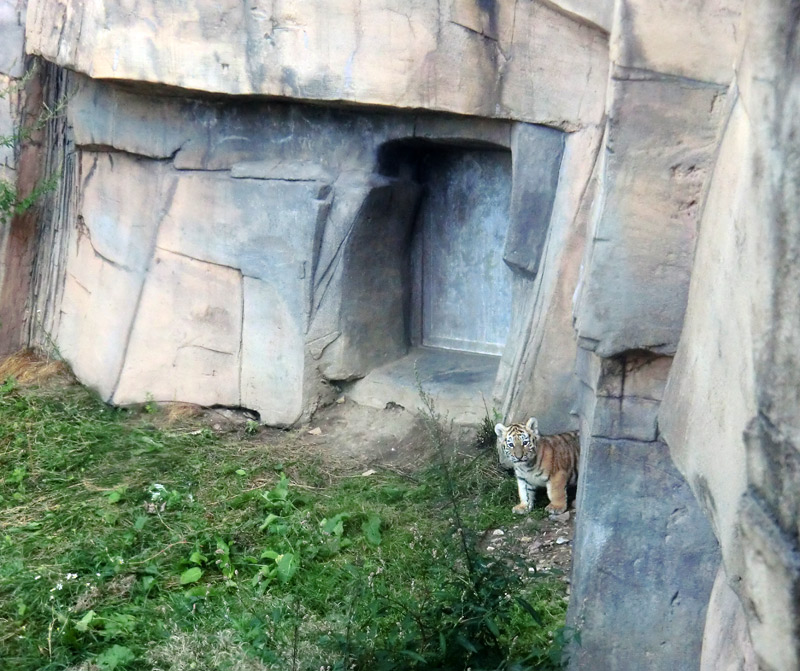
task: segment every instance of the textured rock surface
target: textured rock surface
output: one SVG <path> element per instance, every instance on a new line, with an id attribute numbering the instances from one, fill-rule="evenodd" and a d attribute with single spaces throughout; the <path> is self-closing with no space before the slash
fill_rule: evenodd
<path id="1" fill-rule="evenodd" d="M 751 224 L 761 216 L 748 188 L 752 181 L 752 148 L 750 123 L 735 90 L 726 130 L 703 215 L 685 329 L 667 392 L 660 423 L 677 465 L 686 475 L 717 532 L 727 564 L 733 575 L 740 573 L 742 560 L 738 550 L 730 557 L 730 553 L 737 544 L 737 504 L 747 488 L 744 432 L 756 411 L 755 368 L 756 340 L 769 312 L 768 284 L 763 276 L 768 268 L 762 261 L 767 251 L 758 227 Z"/>
<path id="2" fill-rule="evenodd" d="M 58 93 L 47 94 L 43 89 L 44 78 L 41 72 L 24 78 L 25 64 L 22 51 L 22 38 L 25 15 L 25 3 L 2 0 L 0 4 L 0 87 L 4 92 L 0 105 L 0 135 L 13 136 L 17 127 L 31 130 L 29 140 L 21 146 L 16 143 L 0 148 L 0 178 L 9 181 L 19 196 L 28 197 L 40 179 L 44 162 L 42 144 L 46 132 L 33 126 L 41 113 L 43 98 L 55 107 Z M 31 278 L 35 262 L 37 239 L 37 218 L 34 212 L 28 212 L 12 217 L 0 227 L 0 353 L 9 354 L 29 342 L 28 325 L 31 321 L 30 302 Z M 54 91 L 58 91 L 57 76 L 48 81 Z"/>
<path id="3" fill-rule="evenodd" d="M 618 65 L 728 86 L 737 54 L 737 25 L 745 0 L 688 0 L 678 3 L 653 2 L 649 0 L 619 0 L 616 4 L 616 27 L 610 45 L 611 58 Z"/>
<path id="4" fill-rule="evenodd" d="M 13 91 L 14 85 L 23 72 L 24 3 L 17 0 L 0 0 L 0 90 L 3 94 L 0 98 L 0 137 L 12 137 L 19 116 L 19 97 Z M 13 184 L 16 180 L 16 165 L 15 146 L 0 146 L 0 179 Z M 0 229 L 0 259 L 4 256 L 8 245 L 9 227 L 3 225 Z M 0 262 L 0 287 L 2 285 L 6 263 Z"/>
<path id="5" fill-rule="evenodd" d="M 727 577 L 724 570 L 721 566 L 715 580 L 708 606 L 700 665 L 700 671 L 757 671 L 758 667 L 755 657 L 745 613 L 739 598 L 727 583 Z"/>
<path id="6" fill-rule="evenodd" d="M 724 96 L 737 50 L 736 31 L 742 0 L 689 1 L 675 6 L 641 0 L 618 0 L 615 4 L 615 19 L 610 39 L 611 72 L 606 106 L 608 117 L 599 200 L 589 231 L 581 283 L 574 312 L 580 345 L 603 356 L 612 356 L 630 349 L 644 349 L 667 354 L 675 352 L 682 327 L 696 235 L 697 216 L 718 140 L 717 135 L 724 108 Z"/>
<path id="7" fill-rule="evenodd" d="M 70 131 L 80 158 L 74 176 L 63 182 L 55 200 L 71 204 L 45 231 L 66 254 L 50 259 L 49 246 L 40 250 L 42 267 L 56 265 L 35 290 L 53 298 L 42 302 L 40 338 L 53 338 L 78 375 L 112 402 L 123 404 L 152 399 L 250 407 L 268 424 L 288 425 L 308 416 L 329 392 L 324 380 L 351 380 L 406 354 L 416 326 L 408 308 L 414 290 L 412 240 L 429 217 L 482 222 L 498 200 L 498 216 L 515 221 L 513 233 L 527 240 L 534 231 L 541 241 L 553 208 L 561 151 L 561 132 L 524 124 L 518 132 L 508 122 L 425 115 L 368 114 L 280 103 L 253 102 L 230 106 L 220 102 L 146 96 L 78 77 L 69 109 Z M 557 205 L 569 214 L 582 192 L 564 188 Z M 561 174 L 565 184 L 584 170 L 575 154 Z M 489 300 L 509 315 L 525 295 Z M 501 261 L 506 237 L 495 241 L 498 271 L 512 277 L 512 269 Z M 575 346 L 568 340 L 559 346 L 562 364 L 570 368 Z M 548 396 L 563 405 L 571 380 L 562 374 L 559 393 Z M 517 151 L 519 168 L 512 179 L 508 150 Z M 533 249 L 523 263 L 537 265 L 539 252 Z M 522 133 L 529 140 L 522 148 L 515 143 Z M 514 191 L 530 197 L 508 198 Z M 528 346 L 518 338 L 511 347 Z"/>
<path id="8" fill-rule="evenodd" d="M 485 407 L 481 399 L 489 398 L 497 369 L 497 359 L 486 355 L 456 352 L 431 348 L 412 348 L 406 357 L 377 368 L 364 378 L 346 387 L 347 396 L 360 405 L 380 409 L 402 408 L 412 412 L 430 412 L 420 395 L 420 386 L 433 402 L 434 411 L 446 420 L 461 425 L 474 425 L 480 423 L 485 415 Z"/>
<path id="9" fill-rule="evenodd" d="M 699 212 L 717 148 L 719 128 L 725 113 L 725 84 L 731 73 L 722 66 L 735 52 L 736 7 L 690 1 L 677 7 L 627 0 L 617 1 L 610 41 L 612 62 L 607 105 L 608 118 L 597 176 L 597 187 L 574 307 L 579 348 L 577 370 L 581 383 L 580 411 L 582 450 L 572 587 L 568 624 L 581 629 L 581 645 L 574 648 L 570 669 L 698 669 L 705 609 L 719 558 L 716 540 L 690 489 L 672 463 L 659 429 L 659 411 L 672 360 L 681 333 L 692 266 Z"/>
<path id="10" fill-rule="evenodd" d="M 534 278 L 521 273 L 516 279 L 515 294 L 521 297 L 522 307 L 514 312 L 508 346 L 500 364 L 495 394 L 504 418 L 509 421 L 518 421 L 534 414 L 539 420 L 540 429 L 545 435 L 559 433 L 577 428 L 576 383 L 574 368 L 576 346 L 571 317 L 571 301 L 577 282 L 591 202 L 596 192 L 597 181 L 595 171 L 602 132 L 596 127 L 567 137 L 561 167 L 561 174 L 549 226 L 545 230 L 541 258 L 537 260 L 537 273 Z"/>
<path id="11" fill-rule="evenodd" d="M 85 3 L 78 0 L 33 0 L 28 7 L 27 49 L 58 64 L 99 79 L 115 79 L 164 84 L 188 89 L 234 94 L 263 94 L 310 100 L 345 101 L 411 108 L 422 108 L 570 126 L 600 119 L 607 61 L 607 37 L 602 30 L 563 11 L 557 3 L 456 0 L 446 3 L 430 0 L 356 0 L 275 2 L 266 7 L 233 3 L 186 3 L 141 0 L 124 8 L 116 2 Z M 574 0 L 565 4 L 579 6 L 578 13 L 607 14 Z"/>
<path id="12" fill-rule="evenodd" d="M 565 138 L 562 132 L 521 124 L 516 127 L 512 142 L 513 164 L 513 189 L 511 195 L 511 217 L 508 234 L 505 241 L 504 260 L 512 268 L 529 277 L 535 277 L 538 271 L 543 249 L 551 224 L 555 192 L 558 187 Z M 529 156 L 541 156 L 540 160 L 530 161 Z"/>
<path id="13" fill-rule="evenodd" d="M 653 76 L 641 78 L 636 72 L 615 69 L 609 104 L 609 119 L 601 177 L 602 203 L 591 226 L 584 271 L 576 311 L 576 326 L 581 345 L 607 357 L 632 349 L 648 349 L 663 353 L 675 352 L 682 325 L 696 233 L 696 219 L 701 192 L 714 152 L 724 96 L 724 88 Z"/>
<path id="14" fill-rule="evenodd" d="M 207 406 L 218 404 L 238 405 L 243 291 L 241 274 L 238 270 L 196 259 L 157 248 L 139 299 L 138 310 L 133 324 L 122 370 L 113 398 L 119 404 L 139 401 L 144 390 L 156 401 L 184 399 Z"/>
<path id="15" fill-rule="evenodd" d="M 0 100 L 0 136 L 4 137 L 8 137 L 12 135 L 14 131 L 15 111 L 15 105 L 11 96 L 7 96 Z M 13 147 L 0 147 L 0 179 L 4 179 L 7 181 L 14 181 L 15 161 Z M 0 91 L 4 91 L 9 89 L 14 81 L 11 77 L 0 74 Z"/>
<path id="16" fill-rule="evenodd" d="M 549 4 L 560 8 L 561 10 L 573 15 L 577 18 L 593 23 L 607 31 L 611 31 L 614 9 L 614 0 L 549 0 Z"/>
<path id="17" fill-rule="evenodd" d="M 684 479 L 671 463 L 668 447 L 653 436 L 647 437 L 668 368 L 668 357 L 630 357 L 623 361 L 602 359 L 584 350 L 579 352 L 579 371 L 583 392 L 581 432 L 581 468 L 576 505 L 578 509 L 568 625 L 580 632 L 580 644 L 572 647 L 569 669 L 577 670 L 603 668 L 615 671 L 649 669 L 698 669 L 703 636 L 702 625 L 719 557 L 713 533 Z"/>
<path id="18" fill-rule="evenodd" d="M 24 42 L 26 11 L 26 3 L 22 0 L 0 0 L 0 74 L 6 75 L 15 78 L 21 77 L 24 71 Z"/>
<path id="19" fill-rule="evenodd" d="M 800 509 L 800 415 L 798 350 L 800 281 L 796 261 L 799 231 L 796 217 L 798 184 L 796 136 L 800 85 L 795 64 L 798 54 L 796 3 L 747 3 L 740 31 L 745 36 L 738 72 L 731 89 L 728 119 L 703 218 L 685 328 L 660 420 L 675 458 L 719 532 L 727 579 L 742 603 L 760 669 L 795 669 L 800 663 L 799 609 L 800 575 L 799 513 Z M 716 652 L 734 658 L 735 648 Z M 710 642 L 720 635 L 715 629 L 708 631 Z"/>

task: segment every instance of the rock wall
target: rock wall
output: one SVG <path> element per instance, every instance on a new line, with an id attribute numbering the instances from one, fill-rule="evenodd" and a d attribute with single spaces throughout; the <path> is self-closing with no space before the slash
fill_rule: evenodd
<path id="1" fill-rule="evenodd" d="M 479 172 L 441 172 L 440 182 L 422 177 L 426 189 L 443 190 L 450 180 L 472 179 L 465 193 L 478 204 L 481 192 L 497 193 L 496 179 L 507 180 L 509 237 L 536 241 L 524 255 L 516 245 L 507 246 L 506 262 L 521 278 L 538 266 L 554 202 L 565 198 L 558 176 L 567 184 L 583 169 L 575 160 L 561 171 L 562 132 L 528 124 L 417 113 L 412 115 L 336 110 L 278 102 L 225 102 L 182 97 L 150 96 L 74 75 L 66 126 L 70 167 L 52 206 L 53 218 L 41 231 L 53 241 L 39 247 L 39 267 L 55 269 L 35 276 L 32 337 L 43 344 L 53 341 L 79 376 L 112 403 L 126 404 L 147 399 L 247 407 L 258 411 L 266 424 L 289 425 L 307 417 L 330 392 L 326 382 L 363 377 L 370 369 L 405 353 L 409 345 L 410 256 L 421 192 L 410 157 L 432 166 L 447 152 L 462 151 Z M 491 156 L 501 151 L 516 157 L 515 168 L 490 180 Z M 564 360 L 575 356 L 568 322 L 558 327 L 570 338 L 558 344 Z M 508 298 L 519 305 L 526 295 Z"/>
<path id="2" fill-rule="evenodd" d="M 123 6 L 113 2 L 84 3 L 79 0 L 34 0 L 29 3 L 27 38 L 29 52 L 96 79 L 137 81 L 235 95 L 270 95 L 297 99 L 430 109 L 487 117 L 509 118 L 570 128 L 594 122 L 601 116 L 606 76 L 607 43 L 603 29 L 592 22 L 606 23 L 608 3 L 566 2 L 567 12 L 556 2 L 517 2 L 513 0 L 447 0 L 307 0 L 301 3 L 278 1 L 266 6 L 214 2 L 186 3 L 175 0 L 142 0 Z"/>
<path id="3" fill-rule="evenodd" d="M 581 382 L 581 462 L 572 590 L 567 624 L 579 632 L 581 644 L 572 647 L 570 669 L 698 669 L 703 641 L 702 625 L 719 560 L 718 544 L 691 491 L 673 464 L 660 430 L 659 415 L 665 386 L 682 331 L 704 191 L 716 159 L 720 128 L 725 118 L 727 89 L 741 2 L 688 2 L 678 7 L 628 0 L 617 2 L 610 39 L 611 63 L 605 134 L 597 175 L 598 189 L 588 226 L 586 252 L 573 306 L 579 349 L 576 368 Z"/>
<path id="4" fill-rule="evenodd" d="M 578 354 L 578 368 L 582 386 L 581 429 L 581 469 L 576 506 L 578 512 L 568 625 L 580 635 L 580 644 L 571 646 L 570 668 L 633 671 L 644 669 L 697 668 L 703 641 L 702 625 L 719 555 L 711 528 L 702 514 L 686 482 L 672 464 L 667 446 L 658 436 L 656 415 L 672 359 L 640 351 L 605 360 L 584 349 Z"/>
<path id="5" fill-rule="evenodd" d="M 43 174 L 60 173 L 59 188 L 41 201 L 37 216 L 18 217 L 1 232 L 0 352 L 25 344 L 55 345 L 81 378 L 114 404 L 154 400 L 247 406 L 269 424 L 290 425 L 308 418 L 337 382 L 355 380 L 407 351 L 421 326 L 414 305 L 421 221 L 455 216 L 475 220 L 505 192 L 509 202 L 486 215 L 508 217 L 506 234 L 493 242 L 510 278 L 508 336 L 499 361 L 493 402 L 508 421 L 537 414 L 544 434 L 581 427 L 582 461 L 569 624 L 581 633 L 571 659 L 571 669 L 790 669 L 798 667 L 800 558 L 798 547 L 798 333 L 796 134 L 798 1 L 710 0 L 658 3 L 647 0 L 340 0 L 255 4 L 36 0 L 0 0 L 0 74 L 18 78 L 23 24 L 27 51 L 50 63 L 26 93 L 28 108 L 69 95 L 68 111 L 18 154 L 0 156 L 25 191 Z M 0 133 L 12 117 L 5 100 L 0 107 Z M 431 202 L 436 190 L 458 196 Z"/>
<path id="6" fill-rule="evenodd" d="M 580 261 L 584 251 L 586 229 L 592 202 L 597 192 L 597 167 L 599 162 L 602 128 L 590 127 L 569 135 L 565 145 L 558 190 L 549 216 L 542 227 L 541 250 L 534 273 L 521 273 L 515 276 L 515 310 L 508 344 L 501 360 L 494 394 L 505 417 L 520 418 L 530 414 L 530 408 L 537 408 L 540 430 L 546 435 L 577 429 L 577 380 L 574 373 L 576 348 L 571 315 L 571 304 L 581 266 Z"/>
<path id="7" fill-rule="evenodd" d="M 0 89 L 4 94 L 0 99 L 0 136 L 13 140 L 25 128 L 26 143 L 12 142 L 0 148 L 0 179 L 11 185 L 19 197 L 28 197 L 41 179 L 43 158 L 40 152 L 43 132 L 37 123 L 42 111 L 42 78 L 31 59 L 27 58 L 23 49 L 26 18 L 26 3 L 22 0 L 1 0 L 0 5 Z M 0 221 L 0 352 L 7 353 L 26 343 L 25 322 L 30 317 L 29 304 L 31 269 L 33 264 L 37 224 L 35 212 L 29 212 Z"/>
<path id="8" fill-rule="evenodd" d="M 798 101 L 798 3 L 747 2 L 739 30 L 742 48 L 728 96 L 725 127 L 702 218 L 686 322 L 660 421 L 674 458 L 714 526 L 721 545 L 723 561 L 714 604 L 707 621 L 703 669 L 731 668 L 796 669 L 800 664 L 800 550 L 798 521 L 800 486 L 798 367 L 798 288 L 797 251 L 800 238 L 797 221 L 798 153 L 796 144 Z"/>
<path id="9" fill-rule="evenodd" d="M 502 254 L 513 282 L 510 332 L 496 386 L 496 405 L 512 413 L 530 372 L 528 349 L 548 372 L 550 391 L 529 399 L 552 430 L 574 428 L 574 338 L 565 305 L 576 275 L 562 277 L 561 247 L 549 244 L 551 215 L 573 226 L 573 261 L 581 254 L 582 232 L 575 222 L 587 175 L 581 151 L 596 151 L 606 76 L 611 3 L 553 2 L 349 2 L 335 3 L 274 3 L 270 10 L 213 4 L 192 7 L 144 2 L 123 11 L 114 3 L 30 2 L 27 10 L 26 50 L 87 77 L 70 75 L 71 98 L 65 123 L 47 143 L 60 149 L 48 159 L 65 170 L 59 192 L 45 206 L 44 226 L 26 238 L 26 255 L 36 253 L 32 288 L 10 293 L 30 296 L 24 306 L 9 302 L 3 311 L 17 313 L 19 327 L 8 331 L 4 351 L 26 342 L 57 347 L 81 378 L 114 403 L 130 403 L 149 398 L 251 407 L 270 424 L 288 425 L 306 418 L 331 392 L 327 382 L 356 379 L 407 350 L 410 339 L 408 257 L 420 187 L 381 165 L 391 147 L 411 143 L 508 151 L 512 161 L 508 236 Z M 298 106 L 302 100 L 370 105 L 359 112 Z M 571 143 L 570 161 L 562 168 L 563 133 L 540 123 L 592 140 Z M 533 320 L 529 287 L 541 282 L 536 305 L 551 317 Z M 408 108 L 457 112 L 463 116 L 399 112 Z M 292 99 L 295 103 L 257 102 L 266 96 Z M 132 208 L 130 202 L 153 203 L 153 208 Z"/>
<path id="10" fill-rule="evenodd" d="M 24 23 L 16 6 L 9 3 L 0 4 L 0 90 L 4 94 L 0 98 L 0 137 L 9 138 L 13 136 L 18 118 L 18 106 L 16 97 L 13 93 L 12 87 L 23 71 L 21 65 L 24 57 L 23 48 Z M 13 146 L 0 146 L 0 180 L 11 185 L 16 185 L 16 158 Z M 0 234 L 0 253 L 4 253 L 8 243 L 8 227 L 4 225 Z M 0 286 L 2 286 L 5 264 L 0 266 Z"/>

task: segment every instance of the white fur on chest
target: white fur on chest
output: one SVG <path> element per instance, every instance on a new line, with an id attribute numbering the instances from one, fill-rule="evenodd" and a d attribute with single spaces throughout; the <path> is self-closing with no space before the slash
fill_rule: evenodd
<path id="1" fill-rule="evenodd" d="M 548 481 L 545 475 L 541 472 L 525 464 L 515 463 L 514 466 L 514 473 L 518 480 L 522 480 L 532 487 L 546 487 Z"/>

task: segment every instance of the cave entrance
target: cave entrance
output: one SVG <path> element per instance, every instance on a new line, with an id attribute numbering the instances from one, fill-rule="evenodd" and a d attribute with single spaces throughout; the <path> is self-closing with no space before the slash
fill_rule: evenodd
<path id="1" fill-rule="evenodd" d="M 385 144 L 380 153 L 379 171 L 400 185 L 412 182 L 421 188 L 411 214 L 405 252 L 406 266 L 404 326 L 408 351 L 406 355 L 374 368 L 350 390 L 354 401 L 377 408 L 393 402 L 410 409 L 419 405 L 417 382 L 437 399 L 437 407 L 451 418 L 464 423 L 480 422 L 490 401 L 500 359 L 510 327 L 512 272 L 502 258 L 508 230 L 512 172 L 510 151 L 490 146 L 458 146 L 412 141 Z M 381 311 L 381 306 L 374 303 L 374 310 Z"/>

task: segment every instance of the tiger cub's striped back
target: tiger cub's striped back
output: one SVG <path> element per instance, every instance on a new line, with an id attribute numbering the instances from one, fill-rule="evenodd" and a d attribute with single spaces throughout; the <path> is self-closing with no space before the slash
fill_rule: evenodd
<path id="1" fill-rule="evenodd" d="M 540 436 L 536 418 L 532 417 L 525 424 L 517 423 L 506 426 L 498 423 L 494 428 L 499 439 L 498 446 L 513 466 L 517 481 L 520 503 L 512 508 L 513 512 L 523 514 L 533 509 L 535 487 L 546 487 L 548 496 L 550 502 L 546 509 L 553 514 L 563 513 L 567 509 L 566 486 L 574 482 L 577 476 L 580 447 L 577 431 L 549 436 Z"/>

